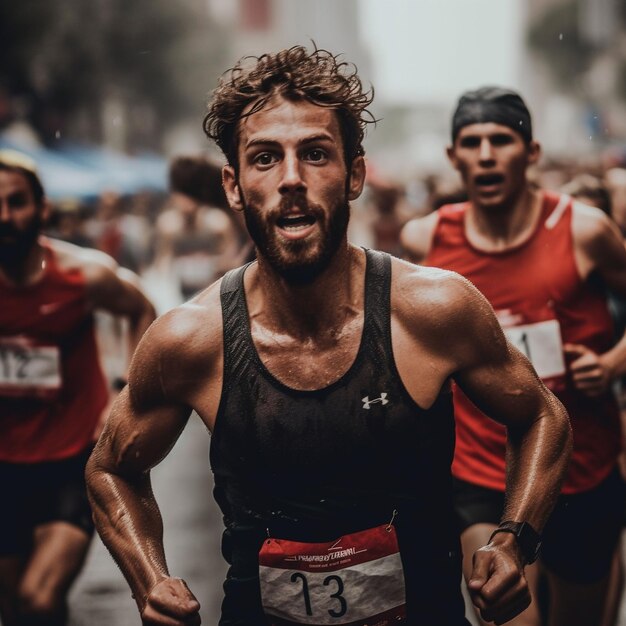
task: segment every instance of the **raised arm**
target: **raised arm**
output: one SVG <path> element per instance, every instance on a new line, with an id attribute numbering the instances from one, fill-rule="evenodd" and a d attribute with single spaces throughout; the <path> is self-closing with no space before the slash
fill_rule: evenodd
<path id="1" fill-rule="evenodd" d="M 171 449 L 187 422 L 191 409 L 190 402 L 186 402 L 189 392 L 182 383 L 195 366 L 190 355 L 193 336 L 179 329 L 189 329 L 188 312 L 176 310 L 161 317 L 147 332 L 137 348 L 129 373 L 129 385 L 119 396 L 87 466 L 86 475 L 88 491 L 98 532 L 128 581 L 142 617 L 143 624 L 186 625 L 200 623 L 198 603 L 183 581 L 170 577 L 163 548 L 163 530 L 161 516 L 151 488 L 150 471 Z M 211 363 L 211 351 L 207 348 L 204 358 Z M 171 374 L 174 369 L 180 373 L 176 376 Z"/>
<path id="2" fill-rule="evenodd" d="M 456 382 L 477 407 L 507 428 L 506 477 L 504 520 L 529 523 L 538 533 L 542 530 L 556 502 L 568 465 L 572 444 L 568 416 L 563 406 L 540 381 L 528 360 L 515 348 L 507 342 L 489 304 L 469 282 L 459 278 L 458 290 L 464 291 L 462 313 L 464 323 L 462 336 L 454 336 L 462 347 L 458 368 L 454 375 Z M 522 573 L 525 562 L 515 538 L 511 533 L 497 533 L 490 543 L 475 554 L 473 575 L 468 584 L 471 597 L 485 620 L 503 623 L 525 608 L 530 600 Z"/>
<path id="3" fill-rule="evenodd" d="M 85 273 L 87 277 L 90 299 L 93 307 L 127 319 L 129 323 L 128 330 L 128 354 L 130 359 L 144 333 L 156 317 L 155 309 L 142 290 L 139 277 L 131 271 L 118 266 L 112 267 L 96 262 L 85 265 Z"/>

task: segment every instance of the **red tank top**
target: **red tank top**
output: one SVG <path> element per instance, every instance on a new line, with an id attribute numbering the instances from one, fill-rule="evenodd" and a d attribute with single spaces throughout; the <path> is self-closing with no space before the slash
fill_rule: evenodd
<path id="1" fill-rule="evenodd" d="M 439 218 L 430 252 L 424 264 L 455 271 L 469 279 L 491 303 L 510 341 L 527 354 L 545 383 L 561 400 L 569 412 L 574 438 L 574 451 L 563 493 L 577 493 L 594 487 L 609 474 L 615 464 L 620 448 L 620 427 L 617 403 L 611 392 L 598 399 L 591 399 L 575 390 L 567 374 L 562 348 L 562 343 L 579 343 L 599 353 L 606 352 L 614 343 L 612 322 L 603 288 L 592 281 L 582 281 L 575 264 L 571 227 L 572 205 L 570 197 L 545 192 L 541 216 L 535 230 L 525 242 L 513 248 L 499 252 L 484 252 L 473 247 L 465 236 L 464 217 L 468 203 L 447 205 L 439 209 Z M 479 411 L 455 385 L 454 390 L 457 440 L 452 472 L 459 479 L 502 491 L 505 484 L 505 429 Z"/>
<path id="2" fill-rule="evenodd" d="M 90 444 L 95 427 L 108 398 L 107 385 L 101 369 L 95 339 L 92 315 L 87 306 L 84 275 L 77 269 L 66 271 L 58 266 L 53 250 L 47 244 L 45 250 L 47 266 L 42 277 L 36 284 L 16 288 L 0 280 L 0 411 L 0 462 L 29 463 L 62 459 L 77 454 Z"/>

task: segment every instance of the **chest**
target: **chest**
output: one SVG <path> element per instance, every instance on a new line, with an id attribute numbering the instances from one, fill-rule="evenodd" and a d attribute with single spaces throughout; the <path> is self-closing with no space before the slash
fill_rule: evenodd
<path id="1" fill-rule="evenodd" d="M 441 241 L 433 250 L 428 260 L 428 264 L 457 272 L 469 279 L 486 297 L 496 310 L 535 311 L 546 308 L 558 310 L 559 306 L 570 306 L 582 297 L 585 288 L 580 276 L 570 236 L 545 230 L 524 246 L 496 254 L 484 253 L 469 246 L 466 242 L 462 245 L 452 245 L 451 241 Z"/>
<path id="2" fill-rule="evenodd" d="M 60 341 L 72 335 L 82 323 L 90 319 L 90 314 L 83 285 L 79 284 L 67 283 L 68 284 L 44 285 L 32 289 L 8 290 L 0 295 L 3 305 L 0 309 L 0 335 L 22 335 L 52 341 Z"/>
<path id="3" fill-rule="evenodd" d="M 310 390 L 321 389 L 330 385 L 342 377 L 354 362 L 359 351 L 363 329 L 363 317 L 356 316 L 341 325 L 331 327 L 305 339 L 288 333 L 268 329 L 253 323 L 251 329 L 254 346 L 261 362 L 271 375 L 288 387 L 300 390 Z"/>

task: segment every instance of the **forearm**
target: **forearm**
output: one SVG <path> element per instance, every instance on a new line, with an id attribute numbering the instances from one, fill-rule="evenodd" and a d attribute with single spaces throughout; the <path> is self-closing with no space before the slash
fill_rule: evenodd
<path id="1" fill-rule="evenodd" d="M 143 609 L 147 595 L 154 586 L 169 575 L 163 548 L 163 528 L 161 515 L 153 495 L 149 476 L 146 472 L 132 481 L 102 470 L 90 461 L 87 470 L 87 485 L 96 527 L 100 536 L 126 578 L 140 611 Z"/>
<path id="2" fill-rule="evenodd" d="M 538 532 L 543 528 L 556 502 L 567 471 L 572 446 L 569 419 L 563 405 L 548 392 L 545 409 L 540 413 L 540 417 L 527 428 L 508 428 L 506 462 L 507 460 L 506 497 L 503 519 L 529 522 Z"/>

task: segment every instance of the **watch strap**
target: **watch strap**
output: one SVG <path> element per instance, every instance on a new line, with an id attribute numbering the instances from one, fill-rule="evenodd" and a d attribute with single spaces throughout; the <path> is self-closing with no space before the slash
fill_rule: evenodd
<path id="1" fill-rule="evenodd" d="M 526 564 L 530 564 L 536 561 L 538 557 L 541 544 L 541 537 L 533 527 L 527 522 L 520 522 L 507 520 L 500 523 L 491 535 L 489 541 L 490 543 L 496 534 L 504 532 L 510 533 L 515 536 L 518 546 Z"/>

